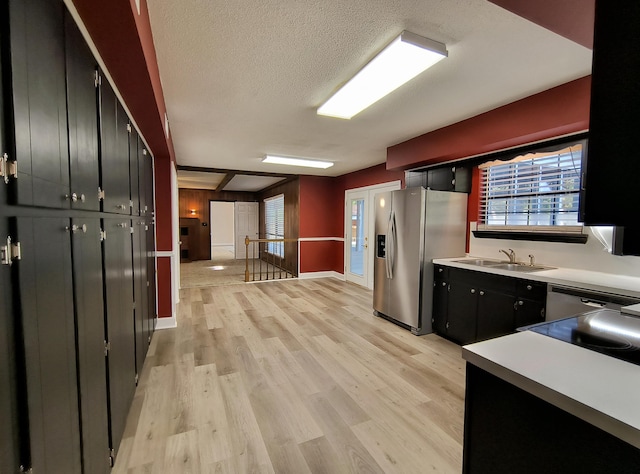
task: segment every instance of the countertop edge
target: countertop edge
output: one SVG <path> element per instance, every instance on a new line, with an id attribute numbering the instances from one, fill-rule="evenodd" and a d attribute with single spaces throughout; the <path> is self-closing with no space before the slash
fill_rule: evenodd
<path id="1" fill-rule="evenodd" d="M 549 387 L 531 379 L 475 352 L 467 346 L 462 346 L 462 357 L 469 363 L 555 406 L 595 426 L 635 447 L 640 449 L 640 431 L 634 427 Z"/>
<path id="2" fill-rule="evenodd" d="M 640 278 L 629 276 L 622 276 L 625 279 L 637 281 L 639 290 L 634 290 L 617 286 L 608 286 L 604 283 L 600 284 L 594 283 L 585 279 L 581 280 L 579 278 L 571 278 L 562 275 L 563 272 L 578 273 L 578 272 L 592 277 L 596 275 L 604 281 L 614 278 L 620 278 L 620 276 L 586 270 L 566 268 L 556 268 L 525 273 L 493 268 L 488 266 L 477 266 L 470 264 L 454 261 L 463 259 L 459 257 L 455 258 L 441 258 L 433 259 L 434 264 L 447 266 L 455 268 L 516 278 L 526 280 L 536 281 L 560 285 L 568 287 L 597 291 L 613 295 L 617 295 L 635 298 L 640 298 Z M 474 257 L 468 257 L 471 261 Z"/>

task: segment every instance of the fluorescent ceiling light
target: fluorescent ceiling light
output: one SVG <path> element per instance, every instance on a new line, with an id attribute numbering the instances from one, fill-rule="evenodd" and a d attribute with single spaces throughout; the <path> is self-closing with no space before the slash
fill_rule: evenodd
<path id="1" fill-rule="evenodd" d="M 405 30 L 401 35 L 394 40 L 376 56 L 317 110 L 317 114 L 340 118 L 349 119 L 424 71 L 447 56 L 446 45 L 417 35 Z"/>
<path id="2" fill-rule="evenodd" d="M 265 163 L 278 164 L 305 167 L 318 168 L 325 169 L 331 167 L 334 163 L 325 161 L 311 160 L 296 158 L 284 157 L 278 156 L 266 155 L 262 161 Z"/>

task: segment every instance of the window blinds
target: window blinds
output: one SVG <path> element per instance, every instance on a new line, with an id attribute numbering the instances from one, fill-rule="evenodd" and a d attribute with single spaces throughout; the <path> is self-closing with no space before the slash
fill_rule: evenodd
<path id="1" fill-rule="evenodd" d="M 284 232 L 284 194 L 281 194 L 264 200 L 265 208 L 265 239 L 281 239 L 285 237 Z M 267 252 L 283 257 L 284 257 L 284 244 L 281 242 L 269 242 L 267 245 Z"/>
<path id="2" fill-rule="evenodd" d="M 489 226 L 501 226 L 505 231 L 510 227 L 534 226 L 534 230 L 554 230 L 553 227 L 562 226 L 561 232 L 581 229 L 578 223 L 578 213 L 582 152 L 582 145 L 576 145 L 556 152 L 532 154 L 516 158 L 508 162 L 496 162 L 486 163 L 480 166 L 481 187 L 478 225 L 480 230 Z"/>

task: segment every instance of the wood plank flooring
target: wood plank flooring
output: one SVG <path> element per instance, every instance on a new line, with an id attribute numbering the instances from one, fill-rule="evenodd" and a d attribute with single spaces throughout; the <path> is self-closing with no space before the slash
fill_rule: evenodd
<path id="1" fill-rule="evenodd" d="M 125 430 L 113 474 L 156 473 L 381 473 L 461 473 L 463 424 L 464 368 L 460 347 L 433 334 L 419 337 L 373 315 L 371 291 L 334 279 L 321 279 L 182 289 L 177 328 L 155 332 Z"/>

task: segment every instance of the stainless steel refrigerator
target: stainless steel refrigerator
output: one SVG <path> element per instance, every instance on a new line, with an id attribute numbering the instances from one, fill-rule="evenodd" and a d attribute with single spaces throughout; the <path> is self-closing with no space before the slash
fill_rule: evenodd
<path id="1" fill-rule="evenodd" d="M 376 314 L 391 320 L 419 335 L 432 332 L 431 316 L 433 297 L 433 258 L 465 256 L 467 195 L 462 193 L 435 191 L 419 187 L 376 194 L 375 199 L 375 232 L 374 297 L 373 304 Z"/>

